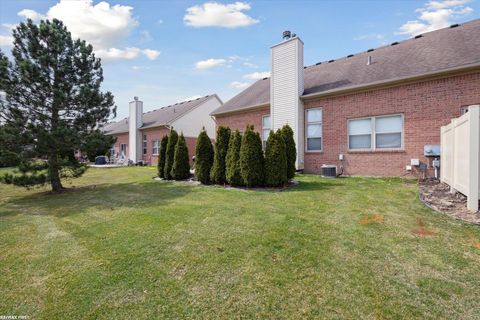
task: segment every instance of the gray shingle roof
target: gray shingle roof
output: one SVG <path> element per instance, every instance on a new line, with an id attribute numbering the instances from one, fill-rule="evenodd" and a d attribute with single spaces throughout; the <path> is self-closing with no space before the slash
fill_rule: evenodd
<path id="1" fill-rule="evenodd" d="M 387 82 L 396 79 L 414 77 L 462 66 L 466 66 L 480 62 L 480 18 L 466 23 L 426 33 L 422 35 L 365 52 L 304 68 L 304 80 L 305 86 L 303 95 L 324 93 L 333 90 L 338 90 L 365 86 L 375 83 Z M 212 115 L 237 111 L 263 105 L 268 105 L 270 100 L 270 78 L 256 82 L 220 107 L 214 111 Z M 367 57 L 371 55 L 372 63 L 367 65 Z"/>
<path id="2" fill-rule="evenodd" d="M 144 113 L 143 116 L 143 124 L 142 129 L 150 128 L 168 125 L 181 116 L 204 102 L 210 98 L 216 97 L 216 95 L 209 95 L 192 100 L 181 102 Z M 106 124 L 103 129 L 106 134 L 115 134 L 128 132 L 128 118 L 119 121 Z"/>

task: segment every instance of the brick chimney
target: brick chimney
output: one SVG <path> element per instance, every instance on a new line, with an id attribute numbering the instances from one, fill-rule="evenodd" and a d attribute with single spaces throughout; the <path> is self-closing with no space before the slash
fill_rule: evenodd
<path id="1" fill-rule="evenodd" d="M 142 135 L 139 129 L 143 124 L 143 102 L 138 100 L 138 97 L 134 97 L 134 101 L 129 103 L 129 144 L 128 148 L 129 152 L 129 159 L 136 163 L 142 159 Z"/>
<path id="2" fill-rule="evenodd" d="M 293 130 L 297 149 L 297 159 L 296 163 L 297 169 L 303 169 L 304 165 L 304 109 L 303 102 L 300 98 L 304 90 L 304 79 L 303 44 L 302 40 L 287 30 L 283 34 L 283 41 L 271 47 L 271 64 L 270 103 L 271 129 L 276 130 L 287 124 L 291 126 Z"/>

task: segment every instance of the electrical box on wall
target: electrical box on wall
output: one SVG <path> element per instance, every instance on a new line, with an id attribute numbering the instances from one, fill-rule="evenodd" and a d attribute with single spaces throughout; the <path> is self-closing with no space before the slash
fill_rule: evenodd
<path id="1" fill-rule="evenodd" d="M 420 163 L 419 159 L 411 159 L 410 165 L 413 166 L 419 166 L 420 164 Z"/>
<path id="2" fill-rule="evenodd" d="M 344 154 L 339 154 L 339 160 L 342 161 L 344 160 Z"/>

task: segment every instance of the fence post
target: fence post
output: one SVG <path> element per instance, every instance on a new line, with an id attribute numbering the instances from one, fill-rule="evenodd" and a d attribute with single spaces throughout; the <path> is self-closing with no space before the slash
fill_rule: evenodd
<path id="1" fill-rule="evenodd" d="M 467 205 L 467 209 L 474 211 L 478 211 L 479 191 L 479 187 L 480 143 L 480 108 L 479 104 L 474 106 L 469 106 L 469 153 L 469 179 L 468 184 Z"/>
<path id="2" fill-rule="evenodd" d="M 450 171 L 451 177 L 450 188 L 449 193 L 454 194 L 457 192 L 454 187 L 456 182 L 455 165 L 456 165 L 455 160 L 455 154 L 456 150 L 455 149 L 455 142 L 456 124 L 456 120 L 455 118 L 451 120 L 451 134 L 452 136 L 451 141 L 452 139 L 451 148 L 451 160 Z"/>

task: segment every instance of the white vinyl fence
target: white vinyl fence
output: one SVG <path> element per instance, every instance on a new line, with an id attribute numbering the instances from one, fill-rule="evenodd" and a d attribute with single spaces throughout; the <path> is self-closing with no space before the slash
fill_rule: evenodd
<path id="1" fill-rule="evenodd" d="M 480 172 L 480 105 L 469 106 L 468 112 L 458 118 L 452 119 L 451 124 L 441 127 L 441 181 L 447 184 L 454 190 L 451 191 L 457 191 L 467 196 L 467 207 L 469 210 L 478 211 Z"/>

